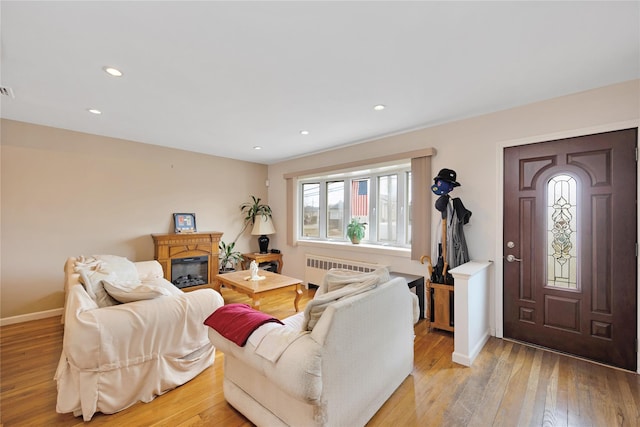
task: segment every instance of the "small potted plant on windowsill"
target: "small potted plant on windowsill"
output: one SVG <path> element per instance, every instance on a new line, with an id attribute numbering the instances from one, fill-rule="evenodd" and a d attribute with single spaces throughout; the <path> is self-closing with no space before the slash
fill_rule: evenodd
<path id="1" fill-rule="evenodd" d="M 365 235 L 365 231 L 367 223 L 361 221 L 357 218 L 352 218 L 350 222 L 347 226 L 347 236 L 353 244 L 359 244 L 362 239 L 363 239 Z"/>
<path id="2" fill-rule="evenodd" d="M 231 272 L 236 270 L 236 265 L 244 259 L 240 251 L 234 251 L 235 242 L 228 243 L 227 245 L 224 241 L 220 241 L 219 246 L 220 251 L 219 254 L 219 273 Z"/>

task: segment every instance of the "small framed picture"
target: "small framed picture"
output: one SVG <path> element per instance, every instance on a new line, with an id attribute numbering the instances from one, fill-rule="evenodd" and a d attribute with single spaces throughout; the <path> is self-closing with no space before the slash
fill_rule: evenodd
<path id="1" fill-rule="evenodd" d="M 194 213 L 174 213 L 173 215 L 174 219 L 175 233 L 196 232 L 196 221 Z"/>

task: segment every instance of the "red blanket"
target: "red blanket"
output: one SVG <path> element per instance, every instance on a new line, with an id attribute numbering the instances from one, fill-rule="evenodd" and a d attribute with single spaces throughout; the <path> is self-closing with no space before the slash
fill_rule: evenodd
<path id="1" fill-rule="evenodd" d="M 270 322 L 275 322 L 283 324 L 281 321 L 269 315 L 253 309 L 247 304 L 232 303 L 221 307 L 217 309 L 205 320 L 204 324 L 214 329 L 223 336 L 241 347 L 245 345 L 248 338 L 255 329 L 264 324 Z"/>

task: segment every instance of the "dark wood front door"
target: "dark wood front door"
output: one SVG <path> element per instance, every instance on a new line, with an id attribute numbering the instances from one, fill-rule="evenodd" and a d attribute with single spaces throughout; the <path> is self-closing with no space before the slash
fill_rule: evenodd
<path id="1" fill-rule="evenodd" d="M 637 367 L 636 344 L 637 314 L 636 227 L 637 222 L 636 193 L 636 157 L 637 129 L 624 130 L 508 148 L 504 150 L 504 336 L 635 371 Z"/>

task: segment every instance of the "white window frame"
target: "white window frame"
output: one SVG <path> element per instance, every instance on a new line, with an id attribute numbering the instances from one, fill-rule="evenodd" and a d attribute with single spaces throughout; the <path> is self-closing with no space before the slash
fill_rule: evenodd
<path id="1" fill-rule="evenodd" d="M 351 219 L 351 203 L 352 181 L 369 179 L 369 208 L 367 229 L 368 233 L 368 240 L 362 242 L 365 244 L 383 247 L 411 248 L 411 236 L 407 234 L 409 217 L 408 200 L 409 195 L 408 178 L 411 173 L 411 164 L 404 161 L 397 163 L 389 164 L 382 166 L 352 171 L 332 173 L 309 177 L 300 177 L 297 181 L 298 206 L 296 210 L 298 214 L 297 223 L 302 224 L 303 220 L 302 216 L 304 200 L 302 190 L 303 184 L 320 183 L 320 203 L 318 217 L 319 237 L 311 237 L 302 235 L 302 227 L 297 227 L 296 239 L 300 241 L 313 242 L 348 242 L 346 235 L 346 227 Z M 396 242 L 378 242 L 377 218 L 378 210 L 378 177 L 397 175 L 397 198 L 396 215 L 397 221 Z M 337 181 L 344 181 L 343 232 L 341 238 L 327 237 L 327 183 Z"/>

